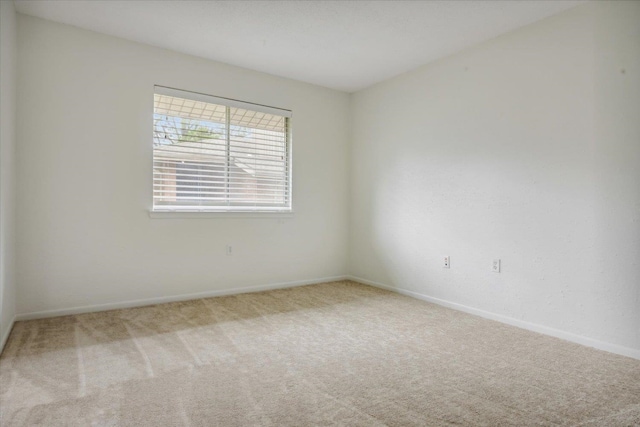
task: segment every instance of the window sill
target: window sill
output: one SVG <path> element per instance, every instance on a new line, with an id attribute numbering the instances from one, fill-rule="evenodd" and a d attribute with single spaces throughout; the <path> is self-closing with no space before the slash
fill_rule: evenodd
<path id="1" fill-rule="evenodd" d="M 199 219 L 214 218 L 221 219 L 244 218 L 259 218 L 263 219 L 282 218 L 291 218 L 295 215 L 293 211 L 190 211 L 168 210 L 150 210 L 148 213 L 150 218 L 175 219 Z"/>

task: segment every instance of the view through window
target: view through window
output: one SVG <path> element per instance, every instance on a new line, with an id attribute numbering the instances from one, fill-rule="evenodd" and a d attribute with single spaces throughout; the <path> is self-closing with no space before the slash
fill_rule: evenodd
<path id="1" fill-rule="evenodd" d="M 154 95 L 153 146 L 153 211 L 285 211 L 291 210 L 291 150 L 290 111 L 190 92 L 156 86 Z"/>

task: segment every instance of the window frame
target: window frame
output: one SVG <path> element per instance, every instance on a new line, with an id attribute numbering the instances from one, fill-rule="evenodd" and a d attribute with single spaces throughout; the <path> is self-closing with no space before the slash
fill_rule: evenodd
<path id="1" fill-rule="evenodd" d="M 286 178 L 286 199 L 288 203 L 282 206 L 265 206 L 255 205 L 250 207 L 239 205 L 229 205 L 193 207 L 165 206 L 155 204 L 154 164 L 155 154 L 152 136 L 151 165 L 151 206 L 148 210 L 150 218 L 198 218 L 221 217 L 236 218 L 263 217 L 293 217 L 293 158 L 292 129 L 291 120 L 293 115 L 291 110 L 250 102 L 206 94 L 198 92 L 158 85 L 154 85 L 152 100 L 157 95 L 162 95 L 225 106 L 228 112 L 230 108 L 237 108 L 281 116 L 285 118 L 285 152 Z M 231 167 L 228 156 L 226 167 Z M 155 103 L 152 108 L 155 115 Z"/>

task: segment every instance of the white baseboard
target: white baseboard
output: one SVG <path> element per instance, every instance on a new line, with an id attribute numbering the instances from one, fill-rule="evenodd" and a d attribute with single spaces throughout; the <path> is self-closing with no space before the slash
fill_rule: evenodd
<path id="1" fill-rule="evenodd" d="M 346 275 L 262 285 L 169 296 L 76 307 L 19 314 L 13 319 L 9 328 L 0 341 L 0 353 L 4 347 L 15 322 L 18 321 L 102 311 L 151 305 L 220 296 L 287 288 L 343 280 L 349 280 L 395 292 L 404 295 L 507 324 L 535 332 L 540 333 L 601 350 L 629 357 L 640 360 L 640 350 L 609 343 L 564 331 L 490 312 L 411 291 L 394 287 L 359 277 Z"/>
<path id="2" fill-rule="evenodd" d="M 55 317 L 86 313 L 152 305 L 173 302 L 184 301 L 212 297 L 279 289 L 344 280 L 347 280 L 348 276 L 334 276 L 329 277 L 278 283 L 263 285 L 243 287 L 229 289 L 208 291 L 197 293 L 185 294 L 117 302 L 60 309 L 18 314 L 14 320 L 18 321 Z"/>
<path id="3" fill-rule="evenodd" d="M 391 291 L 453 309 L 514 326 L 531 331 L 555 337 L 586 346 L 640 360 L 640 350 L 609 343 L 545 326 L 516 319 L 506 316 L 489 312 L 479 309 L 422 294 L 416 292 L 394 287 L 377 282 L 353 276 L 348 276 L 349 280 Z"/>
<path id="4" fill-rule="evenodd" d="M 12 330 L 14 325 L 17 320 L 17 317 L 13 316 L 15 317 L 11 320 L 8 328 L 2 337 L 0 337 L 0 355 L 1 355 L 7 342 Z"/>

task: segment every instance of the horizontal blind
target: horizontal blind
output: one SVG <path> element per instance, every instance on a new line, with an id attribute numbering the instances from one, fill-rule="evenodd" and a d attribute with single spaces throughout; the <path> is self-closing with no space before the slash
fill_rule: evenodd
<path id="1" fill-rule="evenodd" d="M 156 87 L 154 98 L 153 159 L 153 196 L 154 210 L 205 211 L 256 211 L 291 210 L 291 200 L 290 111 L 172 89 Z"/>

